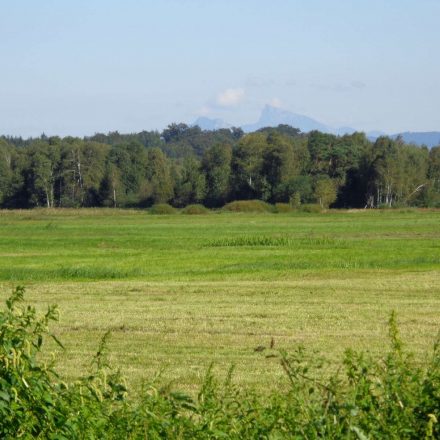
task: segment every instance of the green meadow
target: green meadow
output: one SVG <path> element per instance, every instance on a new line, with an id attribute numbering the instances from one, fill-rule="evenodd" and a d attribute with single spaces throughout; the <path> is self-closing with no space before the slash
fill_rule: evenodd
<path id="1" fill-rule="evenodd" d="M 381 353 L 387 340 L 387 320 L 392 310 L 396 311 L 403 339 L 421 357 L 430 348 L 440 327 L 440 210 L 372 210 L 330 211 L 318 214 L 301 213 L 261 214 L 213 212 L 205 215 L 153 215 L 141 210 L 84 209 L 79 210 L 0 211 L 0 282 L 3 299 L 17 284 L 26 286 L 26 299 L 41 310 L 54 303 L 59 305 L 61 321 L 52 328 L 67 348 L 65 352 L 57 350 L 58 370 L 70 379 L 88 371 L 91 359 L 103 334 L 110 329 L 109 351 L 112 364 L 119 366 L 132 384 L 148 381 L 160 373 L 158 381 L 189 390 L 198 386 L 211 362 L 218 373 L 224 375 L 230 365 L 235 365 L 235 382 L 262 390 L 283 386 L 285 376 L 269 346 L 272 340 L 276 348 L 289 350 L 301 344 L 324 355 L 335 367 L 347 347 Z M 56 347 L 48 345 L 47 353 Z"/>

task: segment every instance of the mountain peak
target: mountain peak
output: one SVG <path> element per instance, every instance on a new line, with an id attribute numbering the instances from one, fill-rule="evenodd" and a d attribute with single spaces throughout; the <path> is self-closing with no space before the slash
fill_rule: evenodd
<path id="1" fill-rule="evenodd" d="M 276 127 L 281 124 L 285 124 L 298 129 L 305 133 L 315 130 L 338 135 L 351 134 L 356 131 L 349 127 L 337 127 L 339 128 L 330 127 L 314 119 L 302 114 L 298 114 L 270 104 L 266 104 L 261 111 L 258 121 L 252 124 L 242 125 L 243 132 L 253 132 L 266 127 Z M 399 134 L 389 135 L 390 137 L 395 138 L 400 135 L 405 142 L 432 147 L 440 144 L 440 132 L 403 132 Z M 212 119 L 205 117 L 199 117 L 192 125 L 197 125 L 203 130 L 217 130 L 223 128 L 231 128 L 231 125 L 220 119 Z M 368 138 L 373 141 L 379 136 L 386 134 L 378 131 L 367 132 Z"/>
<path id="2" fill-rule="evenodd" d="M 318 130 L 327 132 L 330 129 L 325 125 L 307 116 L 291 112 L 287 110 L 267 104 L 266 104 L 262 110 L 258 121 L 254 124 L 250 124 L 243 126 L 243 130 L 247 132 L 254 131 L 264 127 L 275 127 L 281 124 L 286 124 L 299 129 L 303 132 L 308 132 L 314 130 Z"/>

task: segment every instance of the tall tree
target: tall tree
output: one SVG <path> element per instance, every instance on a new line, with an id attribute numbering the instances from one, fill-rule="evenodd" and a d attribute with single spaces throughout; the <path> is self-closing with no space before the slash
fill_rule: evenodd
<path id="1" fill-rule="evenodd" d="M 262 156 L 261 173 L 264 184 L 264 190 L 262 194 L 263 200 L 273 202 L 282 200 L 279 195 L 284 183 L 298 175 L 300 170 L 300 165 L 295 160 L 293 146 L 289 139 L 277 133 L 268 133 L 266 143 Z"/>
<path id="2" fill-rule="evenodd" d="M 60 163 L 60 147 L 57 141 L 50 144 L 47 142 L 39 140 L 30 147 L 29 154 L 30 158 L 29 169 L 29 190 L 31 194 L 31 203 L 37 206 L 55 207 L 55 198 L 56 185 L 60 177 L 59 173 Z"/>
<path id="3" fill-rule="evenodd" d="M 12 170 L 13 148 L 4 140 L 0 138 L 0 204 L 3 204 L 9 193 L 12 181 L 13 169 Z"/>
<path id="4" fill-rule="evenodd" d="M 123 185 L 121 181 L 120 171 L 113 162 L 108 161 L 105 165 L 105 169 L 103 177 L 100 183 L 98 194 L 99 204 L 106 207 L 112 207 L 116 208 L 120 203 L 120 196 L 123 189 Z"/>
<path id="5" fill-rule="evenodd" d="M 145 193 L 146 198 L 153 203 L 164 203 L 169 201 L 173 196 L 173 183 L 171 177 L 171 172 L 168 160 L 162 151 L 157 148 L 148 149 L 148 159 L 146 171 L 146 175 L 148 183 Z"/>
<path id="6" fill-rule="evenodd" d="M 60 206 L 75 207 L 82 206 L 84 186 L 83 181 L 84 163 L 82 153 L 82 140 L 75 138 L 68 138 L 63 140 L 61 148 L 61 162 L 62 178 L 60 184 Z"/>
<path id="7" fill-rule="evenodd" d="M 207 206 L 216 207 L 223 205 L 228 199 L 230 191 L 231 162 L 232 158 L 232 149 L 230 145 L 224 145 L 216 144 L 205 152 L 202 163 L 202 167 L 206 177 L 206 198 L 205 198 Z"/>
<path id="8" fill-rule="evenodd" d="M 328 208 L 336 200 L 337 194 L 336 188 L 337 186 L 336 182 L 327 176 L 322 176 L 318 178 L 315 184 L 315 196 L 318 202 L 322 208 Z"/>
<path id="9" fill-rule="evenodd" d="M 206 192 L 206 181 L 205 176 L 202 171 L 200 162 L 195 157 L 189 157 L 184 160 L 183 165 L 180 170 L 179 176 L 176 180 L 174 194 L 175 192 L 174 204 L 178 206 L 185 206 L 189 204 L 198 203 L 203 200 Z"/>
<path id="10" fill-rule="evenodd" d="M 266 134 L 262 133 L 253 133 L 245 136 L 240 140 L 233 152 L 231 164 L 231 191 L 233 199 L 244 199 L 261 198 L 264 184 L 261 173 L 261 169 L 263 152 L 266 146 Z"/>
<path id="11" fill-rule="evenodd" d="M 128 143 L 114 145 L 109 152 L 108 159 L 109 164 L 106 170 L 107 178 L 111 178 L 114 191 L 117 196 L 118 206 L 129 206 L 138 204 L 144 198 L 141 193 L 146 181 L 148 158 L 147 150 L 138 142 L 132 141 Z"/>
<path id="12" fill-rule="evenodd" d="M 82 148 L 83 172 L 82 177 L 83 185 L 82 206 L 95 206 L 100 203 L 100 198 L 99 194 L 100 190 L 100 186 L 106 171 L 106 160 L 110 150 L 109 146 L 95 142 L 86 141 Z"/>

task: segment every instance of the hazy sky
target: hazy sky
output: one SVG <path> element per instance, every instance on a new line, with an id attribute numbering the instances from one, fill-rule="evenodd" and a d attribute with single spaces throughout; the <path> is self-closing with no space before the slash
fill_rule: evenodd
<path id="1" fill-rule="evenodd" d="M 440 130 L 440 0 L 103 0 L 0 0 L 0 133 L 18 135 L 61 134 L 84 135 L 115 130 L 126 132 L 163 128 L 171 122 L 193 122 L 198 116 L 219 117 L 235 125 L 256 121 L 264 104 L 271 103 L 294 112 L 305 114 L 333 126 L 349 126 L 363 130 L 379 129 L 389 132 Z"/>

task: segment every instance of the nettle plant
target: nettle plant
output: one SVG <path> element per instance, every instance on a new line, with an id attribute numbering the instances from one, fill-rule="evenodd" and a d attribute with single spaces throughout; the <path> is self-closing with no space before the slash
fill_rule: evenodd
<path id="1" fill-rule="evenodd" d="M 17 287 L 6 303 L 6 310 L 0 313 L 0 416 L 1 424 L 0 433 L 3 437 L 8 436 L 36 435 L 45 431 L 56 422 L 53 409 L 56 404 L 54 400 L 56 392 L 54 383 L 52 379 L 55 373 L 52 369 L 53 365 L 37 361 L 37 354 L 41 349 L 43 342 L 43 337 L 48 331 L 49 322 L 58 318 L 57 307 L 50 307 L 43 317 L 37 319 L 35 309 L 30 306 L 22 306 L 24 287 Z"/>
<path id="2" fill-rule="evenodd" d="M 93 361 L 94 372 L 88 376 L 70 384 L 61 381 L 54 368 L 54 356 L 50 362 L 43 361 L 40 355 L 45 337 L 49 336 L 63 349 L 62 343 L 49 330 L 49 322 L 58 320 L 57 306 L 50 306 L 43 316 L 38 317 L 34 307 L 23 304 L 24 287 L 17 287 L 6 301 L 6 309 L 0 312 L 0 438 L 86 438 L 88 431 L 94 437 L 105 425 L 107 414 L 105 403 L 121 400 L 125 397 L 126 389 L 118 372 L 108 372 L 108 366 L 103 359 L 104 350 L 107 334 L 102 340 L 96 356 Z"/>
<path id="3" fill-rule="evenodd" d="M 292 404 L 289 409 L 291 416 L 287 418 L 293 422 L 305 438 L 354 438 L 362 440 L 382 438 L 391 439 L 428 439 L 440 437 L 438 422 L 440 414 L 440 347 L 438 337 L 431 357 L 422 362 L 405 350 L 399 333 L 394 311 L 389 318 L 389 333 L 390 349 L 384 358 L 376 359 L 366 353 L 347 350 L 344 356 L 342 370 L 329 376 L 325 374 L 325 361 L 315 354 L 307 353 L 303 346 L 289 353 L 281 352 L 281 363 L 289 379 L 291 387 L 288 399 Z"/>

